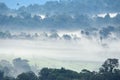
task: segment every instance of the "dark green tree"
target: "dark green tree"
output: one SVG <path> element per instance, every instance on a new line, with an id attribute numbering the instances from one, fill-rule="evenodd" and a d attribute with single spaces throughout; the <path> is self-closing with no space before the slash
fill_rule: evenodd
<path id="1" fill-rule="evenodd" d="M 92 72 L 86 69 L 84 69 L 80 72 L 79 76 L 80 74 L 80 80 L 92 80 L 94 75 L 95 75 L 95 72 Z"/>
<path id="2" fill-rule="evenodd" d="M 116 68 L 118 68 L 119 64 L 119 63 L 118 59 L 107 59 L 103 64 L 101 68 L 100 67 L 100 72 L 109 72 L 113 73 Z"/>
<path id="3" fill-rule="evenodd" d="M 65 68 L 57 69 L 52 69 L 44 68 L 40 71 L 39 75 L 39 79 L 42 80 L 75 80 L 79 79 L 79 74 L 76 72 L 71 70 L 63 69 Z"/>
<path id="4" fill-rule="evenodd" d="M 35 73 L 31 72 L 25 72 L 27 73 L 23 73 L 19 75 L 18 75 L 16 80 L 38 80 L 37 75 L 36 77 Z"/>

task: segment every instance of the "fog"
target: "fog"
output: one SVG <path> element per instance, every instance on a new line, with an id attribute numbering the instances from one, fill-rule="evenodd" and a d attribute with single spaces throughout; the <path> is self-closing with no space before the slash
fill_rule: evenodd
<path id="1" fill-rule="evenodd" d="M 12 1 L 16 3 L 17 3 L 17 8 L 11 9 L 11 7 L 6 5 L 4 1 L 0 1 L 0 70 L 3 70 L 5 76 L 16 76 L 21 73 L 23 72 L 32 71 L 36 73 L 41 69 L 44 67 L 55 68 L 60 68 L 62 67 L 80 72 L 81 69 L 86 69 L 94 71 L 99 69 L 102 63 L 108 58 L 115 58 L 120 59 L 120 23 L 120 0 L 113 1 L 111 0 L 98 0 L 94 1 L 88 0 L 81 1 L 83 0 L 49 0 L 42 4 L 38 4 L 40 3 L 35 4 L 28 1 L 28 2 L 25 1 L 26 6 L 20 1 Z"/>
<path id="2" fill-rule="evenodd" d="M 81 35 L 80 39 L 74 40 L 75 39 L 70 40 L 56 39 L 51 39 L 43 40 L 35 39 L 31 40 L 27 39 L 0 39 L 0 59 L 3 60 L 7 60 L 11 62 L 13 59 L 17 58 L 21 57 L 20 58 L 29 60 L 30 65 L 31 65 L 37 68 L 49 67 L 56 68 L 64 67 L 70 69 L 75 70 L 77 71 L 82 69 L 85 68 L 92 70 L 97 70 L 97 68 L 101 66 L 99 65 L 106 60 L 108 58 L 120 58 L 120 48 L 119 50 L 120 40 L 118 39 L 113 39 L 107 38 L 101 41 L 95 36 L 91 37 L 93 38 L 86 37 Z M 71 33 L 66 33 L 69 34 Z M 62 36 L 62 33 L 61 34 Z"/>

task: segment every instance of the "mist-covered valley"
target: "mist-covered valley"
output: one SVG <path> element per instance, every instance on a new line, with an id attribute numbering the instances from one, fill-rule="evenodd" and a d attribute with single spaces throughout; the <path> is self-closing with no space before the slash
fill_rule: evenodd
<path id="1" fill-rule="evenodd" d="M 18 67 L 18 73 L 16 72 L 11 73 L 15 76 L 23 72 L 27 72 L 25 68 L 23 63 L 28 64 L 29 63 L 29 67 L 32 69 L 28 69 L 36 73 L 41 69 L 45 67 L 55 68 L 59 68 L 64 67 L 72 70 L 79 71 L 84 68 L 91 70 L 98 70 L 99 67 L 102 62 L 107 58 L 115 58 L 119 59 L 120 55 L 119 56 L 120 51 L 119 49 L 120 41 L 119 34 L 118 36 L 116 32 L 114 32 L 113 27 L 106 27 L 108 28 L 103 28 L 99 30 L 96 30 L 91 32 L 83 30 L 77 31 L 60 31 L 40 32 L 30 32 L 32 31 L 24 32 L 19 32 L 1 31 L 0 34 L 0 59 L 4 70 L 4 67 L 13 67 L 13 70 L 11 71 L 15 71 L 14 70 L 15 65 L 14 65 L 12 60 L 18 58 L 18 64 L 20 61 L 20 70 Z M 9 65 L 12 64 L 10 65 L 12 66 L 8 66 L 8 62 L 4 62 L 4 60 L 7 61 L 5 60 L 9 61 Z M 27 59 L 29 62 L 26 62 Z M 23 58 L 23 62 L 21 62 L 22 60 Z M 9 68 L 10 70 L 12 69 L 10 68 Z"/>
<path id="2" fill-rule="evenodd" d="M 38 74 L 38 71 L 45 67 L 59 69 L 62 67 L 79 72 L 83 69 L 88 69 L 92 71 L 98 71 L 100 67 L 100 66 L 103 62 L 104 61 L 109 58 L 113 58 L 120 59 L 120 4 L 120 0 L 94 0 L 96 1 L 87 0 L 81 1 L 83 0 L 49 0 L 42 4 L 35 2 L 31 4 L 31 1 L 27 3 L 23 3 L 22 0 L 20 1 L 15 1 L 15 6 L 17 7 L 12 7 L 7 3 L 2 0 L 0 2 L 0 71 L 4 71 L 4 76 L 8 76 L 17 77 L 17 75 L 22 74 L 20 73 L 32 71 L 36 74 Z"/>

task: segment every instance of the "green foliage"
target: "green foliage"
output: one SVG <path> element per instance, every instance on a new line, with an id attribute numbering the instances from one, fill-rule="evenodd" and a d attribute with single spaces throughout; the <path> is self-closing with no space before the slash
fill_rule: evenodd
<path id="1" fill-rule="evenodd" d="M 73 80 L 79 78 L 79 74 L 77 72 L 69 70 L 63 69 L 65 68 L 57 69 L 53 69 L 43 68 L 39 74 L 39 79 L 42 80 Z"/>
<path id="2" fill-rule="evenodd" d="M 118 59 L 107 59 L 102 66 L 102 69 L 101 67 L 100 72 L 103 72 L 101 73 L 105 72 L 109 72 L 113 73 L 116 68 L 118 68 L 119 64 Z"/>
<path id="3" fill-rule="evenodd" d="M 36 77 L 35 73 L 31 72 L 26 72 L 28 73 L 23 73 L 19 75 L 18 76 L 16 80 L 38 80 L 37 75 Z"/>
<path id="4" fill-rule="evenodd" d="M 43 68 L 39 73 L 37 77 L 36 74 L 32 72 L 29 72 L 23 73 L 19 75 L 18 75 L 16 79 L 12 77 L 4 77 L 4 72 L 0 71 L 0 80 L 120 80 L 120 70 L 118 69 L 117 69 L 119 65 L 118 59 L 107 59 L 103 64 L 99 71 L 99 72 L 92 71 L 94 72 L 92 72 L 86 69 L 83 69 L 80 73 L 70 70 L 64 68 L 58 69 L 47 68 Z"/>

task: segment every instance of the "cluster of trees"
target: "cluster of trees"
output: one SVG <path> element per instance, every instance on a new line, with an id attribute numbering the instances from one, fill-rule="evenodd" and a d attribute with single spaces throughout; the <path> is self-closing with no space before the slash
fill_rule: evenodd
<path id="1" fill-rule="evenodd" d="M 35 39 L 40 40 L 79 40 L 83 37 L 90 38 L 91 38 L 91 39 L 95 37 L 95 34 L 98 38 L 99 39 L 109 39 L 107 38 L 114 39 L 119 39 L 120 37 L 119 32 L 120 34 L 120 28 L 118 28 L 111 26 L 107 26 L 109 27 L 104 27 L 99 29 L 95 29 L 91 31 L 89 30 L 90 31 L 86 30 L 82 30 L 79 32 L 79 35 L 76 34 L 70 33 L 72 34 L 68 33 L 70 34 L 64 33 L 64 34 L 60 36 L 59 32 L 58 32 L 55 30 L 51 30 L 51 32 L 47 32 L 35 33 L 31 33 L 33 34 L 29 33 L 23 32 L 15 34 L 16 33 L 12 33 L 9 31 L 0 31 L 0 39 L 24 39 L 31 40 Z M 81 37 L 78 36 L 81 35 L 83 36 Z M 112 34 L 114 34 L 113 38 L 112 35 Z"/>
<path id="2" fill-rule="evenodd" d="M 19 74 L 16 78 L 5 76 L 4 77 L 4 72 L 0 71 L 0 80 L 120 80 L 120 70 L 117 68 L 119 67 L 119 63 L 118 59 L 107 59 L 103 64 L 99 70 L 98 72 L 94 71 L 90 71 L 86 69 L 84 69 L 79 73 L 75 71 L 69 70 L 64 68 L 58 69 L 44 68 L 41 70 L 40 71 L 37 76 L 36 74 L 35 73 L 30 71 L 30 72 L 23 73 Z"/>
<path id="3" fill-rule="evenodd" d="M 96 1 L 86 0 L 83 1 L 79 0 L 61 0 L 57 1 L 58 0 L 54 1 L 49 1 L 44 4 L 45 5 L 40 5 L 36 4 L 27 6 L 28 7 L 22 6 L 24 7 L 19 8 L 19 11 L 27 11 L 31 13 L 37 12 L 47 14 L 53 14 L 57 13 L 59 14 L 63 13 L 68 14 L 74 14 L 78 13 L 83 14 L 91 14 L 96 13 L 113 12 L 111 13 L 115 12 L 119 12 L 120 11 L 119 7 L 120 9 L 120 4 L 119 6 L 120 1 L 118 0 L 115 1 L 111 0 L 94 0 Z"/>
<path id="4" fill-rule="evenodd" d="M 53 40 L 51 39 L 55 40 L 59 39 L 60 40 L 70 40 L 75 39 L 73 40 L 78 39 L 79 39 L 79 38 L 71 33 L 72 34 L 63 34 L 62 36 L 58 35 L 60 34 L 55 31 L 49 33 L 51 34 L 49 34 L 46 32 L 38 33 L 34 33 L 34 34 L 22 32 L 17 34 L 12 34 L 11 32 L 7 31 L 3 32 L 5 31 L 0 31 L 0 39 L 22 39 L 31 40 L 35 39 L 44 40 Z"/>
<path id="5" fill-rule="evenodd" d="M 11 9 L 8 8 L 4 3 L 0 3 L 0 28 L 3 29 L 68 29 L 80 29 L 82 28 L 87 29 L 95 26 L 98 27 L 103 27 L 105 25 L 110 25 L 117 26 L 117 28 L 120 24 L 119 19 L 120 21 L 120 14 L 117 14 L 117 16 L 113 18 L 111 18 L 109 14 L 107 14 L 104 18 L 96 16 L 95 18 L 91 17 L 91 15 L 90 14 L 86 14 L 80 13 L 78 12 L 83 12 L 83 10 L 87 10 L 85 12 L 88 13 L 89 13 L 89 10 L 92 11 L 90 6 L 89 8 L 83 9 L 85 4 L 86 5 L 89 4 L 93 6 L 96 8 L 95 6 L 98 6 L 101 2 L 100 8 L 104 1 L 104 5 L 106 2 L 107 8 L 111 8 L 116 7 L 115 4 L 116 6 L 119 2 L 119 0 L 114 1 L 110 0 L 104 0 L 106 1 L 100 0 L 94 1 L 86 0 L 81 2 L 80 0 L 66 0 L 65 2 L 61 0 L 59 2 L 57 1 L 50 1 L 48 2 L 44 5 L 38 5 L 38 4 L 27 6 L 29 7 L 22 7 L 17 10 Z M 68 13 L 63 12 L 58 8 L 65 9 L 67 10 L 62 10 L 64 11 L 68 11 Z M 68 7 L 69 8 L 72 6 L 76 7 L 72 9 L 70 9 L 70 11 L 69 11 Z M 95 11 L 94 10 L 92 16 L 98 14 L 94 13 L 97 11 L 94 9 Z M 45 18 L 44 19 L 39 15 L 44 15 Z M 110 6 L 111 5 L 107 5 L 111 3 L 115 3 Z M 83 7 L 81 11 L 79 10 L 82 6 Z M 110 13 L 109 11 L 107 12 L 107 11 L 103 13 Z M 94 5 L 97 3 L 99 3 L 98 5 Z M 31 10 L 36 10 L 37 12 L 33 11 Z M 57 9 L 58 11 L 60 12 L 56 13 Z M 73 10 L 74 13 L 70 12 Z M 115 12 L 118 13 L 119 13 L 119 11 Z M 116 8 L 112 9 L 115 10 Z M 54 8 L 56 8 L 56 9 L 52 9 Z M 77 10 L 75 10 L 75 9 L 79 9 Z M 38 12 L 39 10 L 41 12 Z M 44 7 L 43 9 L 41 8 Z M 50 12 L 45 12 L 48 11 Z M 51 9 L 49 9 L 50 7 Z M 56 6 L 58 7 L 55 7 Z M 54 10 L 56 11 L 53 11 Z M 35 13 L 32 13 L 33 12 Z M 72 14 L 69 14 L 70 13 Z"/>
<path id="6" fill-rule="evenodd" d="M 31 66 L 28 64 L 28 60 L 23 59 L 19 58 L 17 58 L 13 60 L 11 64 L 9 61 L 5 60 L 1 60 L 0 63 L 0 71 L 2 71 L 1 74 L 4 72 L 4 76 L 14 76 L 14 77 L 21 73 L 26 72 L 33 71 L 34 72 L 38 71 L 36 70 L 38 69 Z"/>
<path id="7" fill-rule="evenodd" d="M 31 13 L 35 13 L 48 14 L 62 13 L 69 14 L 77 14 L 75 13 L 86 14 L 101 13 L 106 13 L 110 12 L 112 13 L 116 12 L 120 12 L 120 4 L 119 6 L 120 1 L 118 0 L 115 1 L 111 0 L 94 0 L 96 1 L 86 0 L 83 1 L 79 0 L 59 0 L 54 1 L 48 1 L 44 4 L 42 5 L 36 4 L 32 5 L 32 4 L 26 7 L 21 5 L 19 6 L 21 6 L 23 7 L 21 7 L 16 11 L 20 12 L 23 11 L 27 11 Z M 1 7 L 0 5 L 0 10 L 1 10 L 5 9 L 6 11 L 10 9 L 8 8 L 3 3 Z M 17 3 L 19 4 L 19 2 Z"/>
<path id="8" fill-rule="evenodd" d="M 81 29 L 86 29 L 102 27 L 111 25 L 114 26 L 119 27 L 120 23 L 119 21 L 120 19 L 120 14 L 117 14 L 117 16 L 113 18 L 112 19 L 108 13 L 104 18 L 102 17 L 97 17 L 99 16 L 94 17 L 94 18 L 87 15 L 77 14 L 73 15 L 61 14 L 60 15 L 56 14 L 51 16 L 49 15 L 44 15 L 45 18 L 44 19 L 39 15 L 37 14 L 33 15 L 27 12 L 21 12 L 19 13 L 10 15 L 8 16 L 7 14 L 5 15 L 0 14 L 0 25 L 1 29 L 42 29 L 44 30 L 59 29 L 63 30 L 62 29 L 66 30 L 70 29 L 68 30 Z"/>

